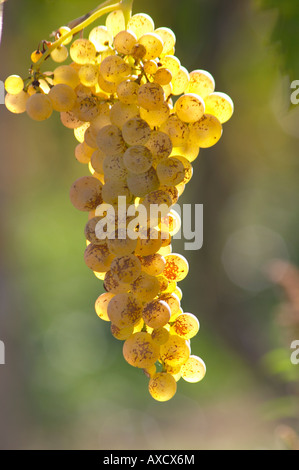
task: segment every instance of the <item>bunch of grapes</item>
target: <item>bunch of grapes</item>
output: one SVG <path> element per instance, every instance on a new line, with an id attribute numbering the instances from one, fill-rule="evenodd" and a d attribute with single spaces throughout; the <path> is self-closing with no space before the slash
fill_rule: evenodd
<path id="1" fill-rule="evenodd" d="M 191 354 L 190 341 L 199 331 L 199 321 L 193 314 L 184 312 L 181 306 L 182 292 L 177 284 L 188 275 L 188 262 L 183 256 L 172 252 L 172 238 L 180 228 L 180 216 L 172 209 L 193 175 L 192 163 L 197 157 L 201 148 L 207 148 L 216 144 L 222 136 L 222 125 L 233 115 L 233 103 L 226 94 L 215 92 L 215 83 L 211 74 L 203 70 L 188 72 L 175 55 L 176 38 L 174 32 L 165 27 L 155 28 L 152 18 L 143 13 L 132 16 L 127 24 L 122 9 L 117 9 L 107 16 L 106 25 L 96 25 L 85 39 L 82 30 L 79 38 L 73 37 L 73 30 L 65 26 L 56 31 L 54 44 L 44 41 L 41 47 L 32 53 L 30 75 L 27 81 L 16 75 L 8 77 L 5 83 L 7 93 L 5 101 L 7 109 L 14 113 L 26 112 L 32 120 L 41 121 L 48 119 L 54 110 L 59 112 L 62 124 L 73 131 L 78 144 L 75 149 L 75 158 L 82 164 L 87 166 L 90 173 L 74 182 L 70 192 L 71 202 L 77 209 L 89 213 L 85 233 L 87 245 L 84 255 L 85 263 L 103 283 L 105 292 L 96 299 L 95 309 L 99 318 L 110 323 L 111 333 L 117 339 L 123 341 L 123 356 L 129 364 L 143 370 L 149 379 L 149 393 L 157 401 L 167 401 L 175 395 L 179 378 L 192 383 L 202 380 L 206 371 L 204 360 Z M 126 208 L 150 208 L 155 204 L 164 208 L 157 216 L 148 216 L 143 225 L 127 210 L 124 217 L 119 214 L 120 197 Z M 113 207 L 117 213 L 112 230 L 99 235 L 99 224 L 108 216 L 107 205 Z M 41 72 L 39 65 L 50 57 L 58 64 L 53 72 Z"/>

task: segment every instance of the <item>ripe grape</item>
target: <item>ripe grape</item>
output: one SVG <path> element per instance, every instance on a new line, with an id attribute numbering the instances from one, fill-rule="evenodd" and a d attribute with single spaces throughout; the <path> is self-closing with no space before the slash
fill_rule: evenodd
<path id="1" fill-rule="evenodd" d="M 121 153 L 125 151 L 126 149 L 125 143 L 123 139 L 122 134 L 118 127 L 114 125 L 108 125 L 99 130 L 96 140 L 98 145 L 99 149 L 107 155 L 116 155 Z"/>
<path id="2" fill-rule="evenodd" d="M 190 140 L 199 146 L 203 148 L 207 148 L 212 146 L 216 144 L 220 139 L 222 135 L 222 126 L 218 119 L 214 116 L 209 114 L 205 114 L 200 120 L 196 122 L 191 124 L 190 129 Z"/>
<path id="3" fill-rule="evenodd" d="M 186 90 L 187 93 L 194 93 L 200 96 L 204 99 L 209 95 L 214 92 L 215 88 L 215 82 L 213 76 L 209 72 L 202 70 L 195 70 L 190 73 L 190 79 L 189 84 Z"/>
<path id="4" fill-rule="evenodd" d="M 54 110 L 61 112 L 71 111 L 74 106 L 76 99 L 76 94 L 72 88 L 68 85 L 63 84 L 59 84 L 52 87 L 48 94 L 48 96 L 50 99 Z"/>
<path id="5" fill-rule="evenodd" d="M 127 179 L 128 188 L 132 194 L 139 197 L 143 197 L 150 192 L 158 189 L 160 183 L 155 169 L 152 166 L 148 171 L 140 174 L 130 173 Z"/>
<path id="6" fill-rule="evenodd" d="M 148 15 L 144 13 L 139 13 L 141 14 L 136 14 L 131 17 L 128 23 L 128 30 L 134 32 L 138 40 L 144 34 L 153 32 L 155 28 L 154 23 L 151 17 Z"/>
<path id="7" fill-rule="evenodd" d="M 91 62 L 95 59 L 96 55 L 96 49 L 94 45 L 90 40 L 81 38 L 83 39 L 78 39 L 73 42 L 70 48 L 70 55 L 73 61 L 78 64 L 82 65 L 87 64 Z"/>
<path id="8" fill-rule="evenodd" d="M 200 327 L 198 319 L 192 314 L 188 313 L 184 313 L 180 315 L 179 315 L 175 321 L 171 328 L 171 332 L 185 339 L 190 339 L 194 337 L 198 332 Z"/>
<path id="9" fill-rule="evenodd" d="M 72 66 L 68 65 L 64 65 L 57 67 L 54 71 L 53 83 L 54 85 L 63 84 L 68 85 L 72 88 L 74 89 L 80 84 L 80 80 L 78 74 L 78 73 Z"/>
<path id="10" fill-rule="evenodd" d="M 127 104 L 120 102 L 116 102 L 112 107 L 110 113 L 110 118 L 112 125 L 116 125 L 120 128 L 122 128 L 128 120 L 132 119 L 136 117 L 139 117 L 139 110 L 136 104 Z"/>
<path id="11" fill-rule="evenodd" d="M 119 54 L 129 55 L 136 44 L 137 42 L 137 37 L 134 32 L 130 31 L 122 30 L 124 31 L 121 31 L 115 36 L 114 41 L 114 47 Z"/>
<path id="12" fill-rule="evenodd" d="M 145 60 L 151 60 L 156 58 L 160 56 L 163 50 L 164 43 L 163 42 L 161 38 L 161 37 L 153 32 L 148 32 L 150 33 L 146 33 L 139 38 L 138 43 L 144 46 L 146 50 L 146 53 L 144 57 Z"/>
<path id="13" fill-rule="evenodd" d="M 198 95 L 189 93 L 182 96 L 177 100 L 175 108 L 177 116 L 184 122 L 190 123 L 198 121 L 203 115 L 205 111 L 205 104 L 202 98 Z"/>
<path id="14" fill-rule="evenodd" d="M 108 271 L 111 261 L 112 257 L 109 251 L 107 244 L 103 244 L 99 245 L 89 244 L 85 250 L 84 256 L 84 260 L 87 266 L 93 271 L 100 272 L 104 272 Z"/>
<path id="15" fill-rule="evenodd" d="M 177 389 L 177 385 L 175 380 L 170 373 L 161 372 L 156 374 L 150 379 L 149 384 L 149 392 L 152 397 L 157 401 L 164 402 L 170 400 L 175 394 Z"/>
<path id="16" fill-rule="evenodd" d="M 50 98 L 46 95 L 38 93 L 29 97 L 26 103 L 26 110 L 29 117 L 34 120 L 38 121 L 42 121 L 48 119 L 52 114 L 53 110 L 53 106 Z"/>
<path id="17" fill-rule="evenodd" d="M 113 38 L 111 34 L 105 26 L 98 26 L 94 28 L 90 31 L 89 37 L 89 41 L 91 41 L 95 47 L 97 52 L 102 52 L 111 46 L 113 42 Z"/>
<path id="18" fill-rule="evenodd" d="M 166 363 L 171 366 L 183 365 L 188 359 L 190 355 L 190 349 L 187 341 L 180 337 L 175 335 L 170 335 L 167 342 L 161 346 L 160 351 L 160 355 L 162 360 Z"/>
<path id="19" fill-rule="evenodd" d="M 187 275 L 189 271 L 189 266 L 187 261 L 182 255 L 178 254 L 171 254 L 166 256 L 165 257 L 166 265 L 163 274 L 168 280 L 178 282 L 182 281 Z"/>
<path id="20" fill-rule="evenodd" d="M 109 293 L 105 293 L 100 295 L 97 299 L 95 303 L 95 310 L 99 318 L 100 318 L 105 321 L 109 322 L 110 320 L 108 316 L 107 310 L 109 302 L 114 296 L 113 294 Z"/>
<path id="21" fill-rule="evenodd" d="M 4 84 L 5 88 L 5 89 L 9 94 L 16 95 L 22 92 L 24 87 L 24 83 L 21 77 L 17 75 L 11 75 L 6 79 Z"/>
<path id="22" fill-rule="evenodd" d="M 142 145 L 136 145 L 132 146 L 124 153 L 123 160 L 125 167 L 132 173 L 136 174 L 140 174 L 146 172 L 151 168 L 152 162 L 152 155 L 149 149 Z"/>
<path id="23" fill-rule="evenodd" d="M 152 111 L 160 109 L 164 103 L 165 96 L 163 88 L 157 83 L 146 83 L 141 85 L 138 91 L 138 105 L 147 110 Z"/>
<path id="24" fill-rule="evenodd" d="M 61 63 L 65 61 L 68 57 L 68 49 L 64 46 L 66 45 L 61 45 L 52 51 L 50 55 L 51 55 L 51 57 L 54 62 Z"/>
<path id="25" fill-rule="evenodd" d="M 155 300 L 147 303 L 143 309 L 142 315 L 145 323 L 150 327 L 155 329 L 157 328 L 161 328 L 166 325 L 169 321 L 171 316 L 171 312 L 170 308 L 167 303 L 161 300 Z"/>
<path id="26" fill-rule="evenodd" d="M 75 208 L 79 210 L 88 212 L 94 209 L 103 202 L 102 195 L 102 184 L 95 178 L 91 176 L 86 176 L 78 179 L 74 182 L 71 188 L 70 193 L 70 197 L 71 201 Z"/>
<path id="27" fill-rule="evenodd" d="M 132 283 L 131 291 L 140 301 L 144 302 L 148 302 L 158 295 L 160 290 L 160 285 L 158 280 L 154 276 L 150 275 L 145 272 L 141 272 L 137 279 Z"/>
<path id="28" fill-rule="evenodd" d="M 29 98 L 29 94 L 23 91 L 19 92 L 21 93 L 15 94 L 11 94 L 7 93 L 5 97 L 5 105 L 8 110 L 13 113 L 18 114 L 25 113 L 26 109 L 27 102 Z"/>
<path id="29" fill-rule="evenodd" d="M 137 333 L 134 333 L 130 338 L 125 341 L 123 348 L 123 354 L 126 361 L 131 365 L 135 367 L 141 368 L 145 368 L 150 367 L 156 362 L 159 356 L 159 347 L 152 339 L 150 334 L 145 332 L 141 332 Z"/>
<path id="30" fill-rule="evenodd" d="M 111 272 L 117 281 L 129 284 L 133 283 L 141 273 L 141 264 L 137 256 L 131 254 L 129 255 L 116 257 L 112 262 L 110 268 Z"/>
<path id="31" fill-rule="evenodd" d="M 125 80 L 120 82 L 117 86 L 116 91 L 119 99 L 122 103 L 127 104 L 136 104 L 137 102 L 137 97 L 139 86 L 136 82 L 128 80 Z"/>
<path id="32" fill-rule="evenodd" d="M 214 92 L 216 93 L 212 93 L 205 98 L 206 114 L 210 114 L 216 117 L 219 121 L 222 124 L 228 121 L 232 117 L 234 110 L 234 105 L 230 97 L 224 93 L 218 92 Z"/>
<path id="33" fill-rule="evenodd" d="M 108 305 L 107 311 L 110 321 L 120 329 L 132 326 L 141 318 L 142 312 L 142 304 L 133 294 L 129 293 L 122 293 L 120 294 L 116 294 L 110 301 Z"/>
<path id="34" fill-rule="evenodd" d="M 203 360 L 197 356 L 191 355 L 186 362 L 182 365 L 181 372 L 182 378 L 186 381 L 192 383 L 196 383 L 202 380 L 204 377 L 206 373 L 206 368 L 205 364 Z"/>
<path id="35" fill-rule="evenodd" d="M 162 55 L 166 55 L 170 53 L 173 49 L 175 47 L 176 41 L 176 37 L 174 32 L 170 29 L 166 27 L 161 27 L 157 29 L 156 28 L 155 33 L 162 39 L 163 43 L 163 48 Z"/>

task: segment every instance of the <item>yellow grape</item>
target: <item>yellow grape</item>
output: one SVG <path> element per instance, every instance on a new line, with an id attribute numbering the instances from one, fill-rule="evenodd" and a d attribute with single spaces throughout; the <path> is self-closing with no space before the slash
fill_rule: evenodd
<path id="1" fill-rule="evenodd" d="M 206 114 L 210 114 L 216 117 L 219 121 L 222 124 L 228 121 L 232 117 L 234 110 L 234 105 L 232 100 L 227 94 L 219 92 L 214 92 L 209 95 L 205 98 Z"/>
<path id="2" fill-rule="evenodd" d="M 124 163 L 124 159 L 122 153 L 117 155 L 107 156 L 103 162 L 103 172 L 105 177 L 105 181 L 116 181 L 117 183 L 122 182 L 126 182 L 128 172 L 126 168 Z"/>
<path id="3" fill-rule="evenodd" d="M 139 86 L 136 82 L 128 80 L 124 80 L 126 81 L 121 81 L 117 86 L 116 91 L 119 99 L 122 103 L 127 104 L 136 104 L 137 102 L 137 97 Z"/>
<path id="4" fill-rule="evenodd" d="M 84 123 L 76 117 L 72 111 L 66 111 L 68 112 L 64 112 L 60 113 L 60 116 L 62 124 L 66 127 L 70 129 L 77 129 L 83 125 Z"/>
<path id="5" fill-rule="evenodd" d="M 155 365 L 153 365 L 147 368 L 144 368 L 143 370 L 146 376 L 149 378 L 153 377 L 156 374 L 157 370 L 157 369 Z"/>
<path id="6" fill-rule="evenodd" d="M 196 316 L 192 314 L 188 313 L 183 313 L 177 317 L 174 323 L 171 328 L 171 332 L 187 340 L 192 338 L 197 335 L 198 332 L 200 327 L 199 322 Z"/>
<path id="7" fill-rule="evenodd" d="M 131 17 L 128 23 L 128 30 L 129 30 L 135 33 L 138 40 L 144 34 L 153 32 L 155 28 L 154 23 L 151 17 L 148 15 L 144 13 L 138 13 L 140 14 L 136 14 Z"/>
<path id="8" fill-rule="evenodd" d="M 149 139 L 145 145 L 151 152 L 155 162 L 157 163 L 161 160 L 165 159 L 170 156 L 173 148 L 172 142 L 170 137 L 166 133 L 159 131 L 153 131 Z"/>
<path id="9" fill-rule="evenodd" d="M 80 81 L 84 86 L 88 87 L 92 87 L 98 84 L 99 72 L 98 68 L 96 65 L 90 64 L 86 64 L 81 66 L 78 72 L 78 74 Z"/>
<path id="10" fill-rule="evenodd" d="M 190 125 L 190 139 L 194 144 L 198 145 L 203 148 L 207 148 L 212 146 L 216 144 L 220 139 L 222 135 L 222 126 L 218 119 L 214 115 L 206 114 L 198 121 Z"/>
<path id="11" fill-rule="evenodd" d="M 110 113 L 110 118 L 112 125 L 116 125 L 120 128 L 122 128 L 128 120 L 138 117 L 139 117 L 139 109 L 137 105 L 135 104 L 127 104 L 120 102 L 116 102 L 112 107 Z"/>
<path id="12" fill-rule="evenodd" d="M 64 65 L 57 67 L 54 71 L 53 83 L 54 85 L 63 84 L 68 85 L 72 88 L 75 89 L 80 83 L 78 73 L 72 66 L 68 65 Z"/>
<path id="13" fill-rule="evenodd" d="M 159 181 L 155 169 L 151 167 L 149 171 L 139 174 L 134 174 L 132 173 L 128 175 L 127 181 L 128 187 L 131 193 L 138 197 L 144 197 L 148 193 L 156 190 L 159 186 Z"/>
<path id="14" fill-rule="evenodd" d="M 66 36 L 67 34 L 71 32 L 71 30 L 70 28 L 66 26 L 63 26 L 59 28 L 58 33 L 60 37 Z M 67 45 L 72 41 L 73 37 L 71 34 L 70 36 L 65 39 L 62 43 L 63 45 Z"/>
<path id="15" fill-rule="evenodd" d="M 48 95 L 51 101 L 54 110 L 61 112 L 71 111 L 74 106 L 76 99 L 76 94 L 72 88 L 68 85 L 63 84 L 59 84 L 52 87 L 49 92 Z"/>
<path id="16" fill-rule="evenodd" d="M 159 354 L 159 346 L 155 343 L 153 341 L 150 334 L 145 332 L 139 332 L 133 334 L 130 338 L 125 341 L 123 348 L 123 354 L 126 361 L 132 366 L 140 368 L 146 368 L 150 367 L 158 360 Z"/>
<path id="17" fill-rule="evenodd" d="M 184 167 L 181 161 L 173 157 L 169 157 L 169 158 L 158 163 L 157 168 L 157 173 L 160 183 L 164 185 L 170 185 L 174 186 L 180 183 L 184 180 L 185 174 Z"/>
<path id="18" fill-rule="evenodd" d="M 138 117 L 130 119 L 123 125 L 122 132 L 123 138 L 127 144 L 131 146 L 136 145 L 145 145 L 148 140 L 151 134 L 151 130 L 148 124 L 142 119 Z"/>
<path id="19" fill-rule="evenodd" d="M 210 94 L 214 92 L 215 88 L 215 82 L 213 76 L 208 72 L 204 70 L 195 70 L 190 73 L 190 79 L 189 84 L 186 90 L 187 93 L 194 93 L 200 96 L 204 99 Z"/>
<path id="20" fill-rule="evenodd" d="M 119 54 L 129 55 L 136 44 L 137 42 L 137 38 L 134 32 L 130 31 L 122 30 L 124 31 L 121 31 L 115 36 L 114 41 L 114 47 Z"/>
<path id="21" fill-rule="evenodd" d="M 182 378 L 186 381 L 190 383 L 196 383 L 202 380 L 204 377 L 206 373 L 206 368 L 205 364 L 203 360 L 197 356 L 193 355 L 191 355 L 187 361 L 182 365 L 181 372 Z"/>
<path id="22" fill-rule="evenodd" d="M 164 192 L 166 192 L 169 196 L 171 200 L 171 205 L 173 205 L 177 203 L 179 197 L 178 190 L 176 186 L 171 186 L 161 185 L 159 189 Z"/>
<path id="23" fill-rule="evenodd" d="M 127 339 L 132 335 L 134 331 L 134 327 L 133 326 L 129 326 L 124 328 L 120 328 L 117 326 L 113 324 L 111 324 L 111 332 L 114 338 L 123 341 Z"/>
<path id="24" fill-rule="evenodd" d="M 131 173 L 138 174 L 144 173 L 150 169 L 152 164 L 152 155 L 149 149 L 142 145 L 135 145 L 128 148 L 123 157 L 123 162 L 125 166 Z"/>
<path id="25" fill-rule="evenodd" d="M 125 143 L 123 138 L 122 133 L 117 126 L 113 125 L 108 125 L 99 130 L 96 140 L 98 145 L 99 149 L 107 155 L 116 155 L 125 151 L 126 149 Z"/>
<path id="26" fill-rule="evenodd" d="M 124 293 L 120 294 L 116 294 L 110 301 L 108 305 L 107 311 L 110 321 L 120 329 L 125 328 L 132 326 L 141 319 L 142 311 L 142 304 L 135 296 L 130 293 Z"/>
<path id="27" fill-rule="evenodd" d="M 159 296 L 160 300 L 162 300 L 166 302 L 170 309 L 171 313 L 171 321 L 173 321 L 173 319 L 180 311 L 180 301 L 178 297 L 173 293 L 169 294 L 170 293 L 164 293 Z"/>
<path id="28" fill-rule="evenodd" d="M 35 50 L 31 55 L 31 59 L 32 63 L 36 63 L 40 60 L 43 55 L 43 52 L 39 50 Z"/>
<path id="29" fill-rule="evenodd" d="M 108 15 L 106 19 L 106 26 L 111 35 L 114 37 L 121 31 L 125 30 L 125 20 L 124 15 L 122 10 L 115 10 Z"/>
<path id="30" fill-rule="evenodd" d="M 171 114 L 165 123 L 160 127 L 160 131 L 161 131 L 169 135 L 170 138 L 174 147 L 184 145 L 188 141 L 189 135 L 189 129 L 187 123 L 181 121 L 175 114 Z"/>
<path id="31" fill-rule="evenodd" d="M 103 244 L 99 245 L 89 244 L 85 250 L 84 255 L 84 260 L 89 269 L 93 271 L 100 272 L 104 272 L 108 271 L 111 261 L 112 257 L 108 249 L 107 244 Z"/>
<path id="32" fill-rule="evenodd" d="M 116 204 L 118 201 L 118 196 L 122 196 L 130 200 L 132 196 L 129 189 L 124 182 L 120 181 L 111 180 L 109 181 L 105 181 L 102 192 L 103 197 L 103 201 L 104 201 L 109 204 Z"/>
<path id="33" fill-rule="evenodd" d="M 105 26 L 98 26 L 94 28 L 90 31 L 89 37 L 89 41 L 91 41 L 95 47 L 97 52 L 102 52 L 111 46 L 113 42 L 113 38 L 111 34 Z"/>
<path id="34" fill-rule="evenodd" d="M 141 273 L 141 264 L 137 256 L 131 254 L 124 256 L 116 257 L 112 262 L 110 268 L 111 272 L 117 281 L 129 284 L 133 283 Z"/>
<path id="35" fill-rule="evenodd" d="M 163 106 L 164 102 L 165 96 L 163 88 L 159 84 L 155 83 L 146 83 L 141 85 L 138 91 L 138 104 L 143 108 L 150 111 L 158 110 Z"/>
<path id="36" fill-rule="evenodd" d="M 119 81 L 125 77 L 129 76 L 131 72 L 131 68 L 129 64 L 124 61 L 120 56 L 107 56 L 101 63 L 100 68 L 100 72 L 103 78 L 109 82 L 113 82 L 115 83 Z"/>
<path id="37" fill-rule="evenodd" d="M 114 296 L 113 294 L 109 293 L 102 293 L 97 299 L 95 303 L 95 310 L 98 317 L 105 321 L 109 322 L 110 320 L 108 316 L 107 311 L 108 305 L 110 301 Z"/>
<path id="38" fill-rule="evenodd" d="M 105 273 L 104 280 L 104 287 L 106 291 L 112 294 L 118 294 L 127 293 L 130 289 L 130 285 L 125 283 L 120 282 L 115 278 L 110 270 L 109 270 Z"/>
<path id="39" fill-rule="evenodd" d="M 161 328 L 165 326 L 169 321 L 171 316 L 171 312 L 169 307 L 167 303 L 161 300 L 155 299 L 146 304 L 143 309 L 142 316 L 145 324 L 154 329 Z M 147 301 L 147 299 L 144 300 Z"/>
<path id="40" fill-rule="evenodd" d="M 16 95 L 22 92 L 24 87 L 24 83 L 21 77 L 17 75 L 11 75 L 6 79 L 4 84 L 5 88 L 5 89 L 9 94 Z"/>
<path id="41" fill-rule="evenodd" d="M 141 272 L 141 273 L 138 277 L 133 283 L 131 288 L 131 292 L 142 302 L 149 302 L 155 297 L 159 294 L 160 286 L 159 282 L 155 276 L 150 275 L 145 272 Z"/>
<path id="42" fill-rule="evenodd" d="M 159 68 L 157 72 L 155 73 L 154 78 L 154 82 L 159 84 L 162 86 L 168 85 L 171 82 L 172 78 L 172 73 L 166 68 Z"/>
<path id="43" fill-rule="evenodd" d="M 165 267 L 166 263 L 166 262 L 162 255 L 156 253 L 151 255 L 140 257 L 141 267 L 142 265 L 142 271 L 143 271 L 152 276 L 156 276 L 161 275 Z"/>
<path id="44" fill-rule="evenodd" d="M 173 88 L 172 93 L 174 96 L 180 95 L 186 91 L 188 87 L 189 81 L 190 80 L 188 71 L 185 67 L 181 66 L 180 67 L 179 71 L 177 74 L 172 80 L 172 84 Z"/>
<path id="45" fill-rule="evenodd" d="M 91 176 L 85 176 L 76 180 L 71 187 L 70 192 L 70 197 L 71 201 L 75 208 L 81 211 L 89 212 L 94 209 L 103 202 L 102 195 L 102 184 L 95 178 Z"/>
<path id="46" fill-rule="evenodd" d="M 133 48 L 131 52 L 131 55 L 137 62 L 144 58 L 144 57 L 146 54 L 146 50 L 144 46 L 140 44 L 136 44 Z"/>
<path id="47" fill-rule="evenodd" d="M 114 232 L 111 237 L 109 236 L 108 242 L 108 246 L 111 253 L 117 256 L 123 256 L 132 254 L 136 248 L 137 244 L 137 240 L 130 239 L 130 238 L 126 236 L 127 237 L 121 238 L 118 233 L 119 232 Z"/>
<path id="48" fill-rule="evenodd" d="M 180 71 L 181 65 L 181 64 L 178 58 L 172 55 L 167 55 L 160 59 L 161 66 L 169 70 L 174 78 L 175 78 Z"/>
<path id="49" fill-rule="evenodd" d="M 18 114 L 25 113 L 26 109 L 27 102 L 29 98 L 29 94 L 23 91 L 17 94 L 16 95 L 7 93 L 5 97 L 5 105 L 8 110 L 13 113 Z"/>
<path id="50" fill-rule="evenodd" d="M 91 243 L 100 245 L 106 243 L 106 241 L 101 239 L 97 237 L 96 233 L 96 229 L 97 223 L 101 221 L 102 217 L 95 216 L 95 217 L 90 218 L 87 223 L 84 230 L 85 238 Z"/>
<path id="51" fill-rule="evenodd" d="M 81 126 L 75 128 L 74 131 L 74 135 L 77 141 L 81 143 L 85 142 L 84 141 L 85 135 L 86 130 L 90 127 L 90 123 L 85 121 Z"/>
<path id="52" fill-rule="evenodd" d="M 170 281 L 180 282 L 186 277 L 189 271 L 189 267 L 188 262 L 182 255 L 178 254 L 172 254 L 165 256 L 166 264 L 163 274 Z"/>
<path id="53" fill-rule="evenodd" d="M 183 155 L 191 164 L 198 157 L 200 150 L 200 149 L 199 145 L 193 142 L 187 140 L 186 144 L 183 145 L 179 147 L 174 147 L 171 156 L 177 155 L 179 154 Z"/>
<path id="54" fill-rule="evenodd" d="M 93 61 L 96 57 L 96 49 L 94 45 L 90 40 L 81 38 L 83 39 L 78 39 L 73 42 L 70 48 L 70 55 L 73 61 L 78 64 L 82 65 L 87 64 Z"/>
<path id="55" fill-rule="evenodd" d="M 104 172 L 103 168 L 103 164 L 105 157 L 106 159 L 106 154 L 100 150 L 96 150 L 92 153 L 91 160 L 91 165 L 94 170 L 98 173 L 102 174 Z"/>
<path id="56" fill-rule="evenodd" d="M 52 51 L 51 54 L 50 54 L 53 61 L 59 63 L 64 62 L 68 57 L 68 49 L 64 46 L 66 45 L 61 45 Z"/>
<path id="57" fill-rule="evenodd" d="M 163 43 L 163 46 L 162 55 L 166 55 L 170 53 L 170 51 L 172 51 L 175 46 L 176 42 L 176 37 L 174 32 L 170 29 L 166 27 L 161 27 L 157 29 L 156 28 L 155 33 L 162 39 Z"/>
<path id="58" fill-rule="evenodd" d="M 42 121 L 48 119 L 52 115 L 53 109 L 52 102 L 48 96 L 40 93 L 38 93 L 29 97 L 26 103 L 26 110 L 29 117 L 34 120 L 38 121 Z"/>
<path id="59" fill-rule="evenodd" d="M 160 351 L 160 356 L 163 361 L 167 364 L 171 366 L 183 365 L 188 359 L 190 355 L 190 349 L 187 341 L 180 337 L 175 335 L 170 335 L 167 342 L 161 346 Z"/>
<path id="60" fill-rule="evenodd" d="M 94 150 L 95 149 L 90 148 L 85 142 L 78 144 L 75 149 L 75 156 L 78 162 L 83 164 L 87 164 L 90 162 L 92 154 L 93 154 Z"/>
<path id="61" fill-rule="evenodd" d="M 169 332 L 167 328 L 165 327 L 161 327 L 154 329 L 151 334 L 153 341 L 159 345 L 160 346 L 164 344 L 168 341 L 169 337 Z"/>
<path id="62" fill-rule="evenodd" d="M 152 129 L 158 127 L 159 127 L 166 122 L 170 114 L 170 108 L 168 104 L 163 102 L 162 106 L 157 109 L 151 110 L 145 109 L 141 107 L 140 110 L 140 115 L 143 120 L 145 120 Z"/>
<path id="63" fill-rule="evenodd" d="M 146 50 L 146 53 L 144 59 L 147 60 L 151 60 L 155 59 L 160 56 L 163 50 L 164 43 L 163 42 L 159 35 L 154 33 L 155 32 L 151 32 L 143 35 L 139 38 L 138 43 L 144 46 Z"/>
<path id="64" fill-rule="evenodd" d="M 184 122 L 190 123 L 198 121 L 203 115 L 205 111 L 205 104 L 203 100 L 200 96 L 195 94 L 190 93 L 182 96 L 177 100 L 175 107 L 176 113 L 179 118 Z"/>
<path id="65" fill-rule="evenodd" d="M 161 372 L 156 374 L 150 379 L 149 384 L 149 393 L 156 401 L 163 402 L 170 400 L 176 393 L 177 389 L 177 385 L 175 380 L 170 373 Z"/>
<path id="66" fill-rule="evenodd" d="M 143 66 L 143 67 L 145 74 L 149 75 L 153 75 L 157 72 L 158 68 L 157 62 L 153 60 L 147 60 L 149 61 L 144 61 Z"/>
<path id="67" fill-rule="evenodd" d="M 178 160 L 182 163 L 184 167 L 184 171 L 185 175 L 184 174 L 184 179 L 182 182 L 183 184 L 187 184 L 191 179 L 193 175 L 193 168 L 191 164 L 188 159 L 180 155 L 172 155 L 172 157 Z"/>
<path id="68" fill-rule="evenodd" d="M 160 234 L 154 229 L 150 229 L 148 232 L 148 238 L 138 238 L 137 246 L 135 252 L 136 255 L 141 256 L 149 256 L 156 253 L 161 248 L 162 242 Z"/>

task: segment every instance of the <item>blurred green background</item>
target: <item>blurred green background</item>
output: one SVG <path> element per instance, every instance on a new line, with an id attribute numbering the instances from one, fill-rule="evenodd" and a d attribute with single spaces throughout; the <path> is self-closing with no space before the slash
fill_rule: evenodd
<path id="1" fill-rule="evenodd" d="M 0 338 L 6 345 L 6 366 L 0 366 L 0 448 L 53 449 L 276 449 L 297 446 L 292 429 L 299 430 L 299 367 L 290 363 L 290 342 L 299 338 L 290 317 L 298 316 L 299 283 L 295 266 L 299 263 L 298 229 L 299 225 L 298 159 L 299 107 L 290 107 L 290 80 L 299 79 L 298 43 L 299 9 L 297 0 L 225 0 L 135 0 L 134 12 L 148 12 L 158 26 L 167 26 L 175 31 L 177 38 L 176 54 L 189 71 L 199 68 L 208 70 L 215 78 L 217 91 L 227 92 L 235 102 L 235 116 L 224 127 L 224 135 L 216 147 L 202 150 L 194 165 L 194 175 L 180 202 L 204 204 L 204 246 L 199 252 L 184 252 L 183 242 L 175 241 L 173 250 L 185 254 L 190 263 L 190 275 L 181 284 L 184 294 L 182 308 L 197 315 L 202 329 L 192 343 L 192 352 L 205 360 L 208 371 L 204 382 L 193 385 L 180 381 L 176 398 L 164 404 L 154 402 L 148 394 L 146 376 L 126 363 L 122 356 L 122 343 L 111 337 L 108 324 L 95 317 L 94 303 L 103 286 L 86 267 L 83 260 L 85 215 L 75 211 L 69 200 L 69 186 L 88 170 L 74 159 L 75 141 L 72 132 L 61 127 L 58 114 L 43 123 L 31 122 L 26 115 L 14 116 L 0 106 L 1 169 L 0 174 L 1 247 L 0 262 Z M 94 8 L 96 0 L 9 0 L 5 3 L 3 36 L 0 52 L 1 80 L 14 73 L 26 76 L 31 52 L 58 27 Z"/>

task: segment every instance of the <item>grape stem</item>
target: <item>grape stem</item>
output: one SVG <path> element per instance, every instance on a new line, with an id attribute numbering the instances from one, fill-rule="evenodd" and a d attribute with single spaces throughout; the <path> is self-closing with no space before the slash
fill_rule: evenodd
<path id="1" fill-rule="evenodd" d="M 133 1 L 135 0 L 122 0 L 119 2 L 115 2 L 115 0 L 107 0 L 107 1 L 98 6 L 98 7 L 87 14 L 69 23 L 71 30 L 57 39 L 48 49 L 39 60 L 39 61 L 32 65 L 31 70 L 32 75 L 39 71 L 42 64 L 50 55 L 56 48 L 60 47 L 65 40 L 73 36 L 87 27 L 99 18 L 104 15 L 113 11 L 121 9 L 124 13 L 126 24 L 126 26 L 131 16 Z"/>

